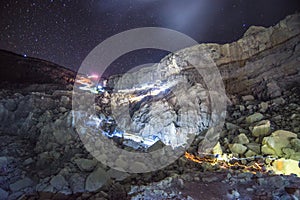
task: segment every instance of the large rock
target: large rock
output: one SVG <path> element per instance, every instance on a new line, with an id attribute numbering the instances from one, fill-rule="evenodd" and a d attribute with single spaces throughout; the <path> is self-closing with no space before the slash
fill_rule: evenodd
<path id="1" fill-rule="evenodd" d="M 8 198 L 8 194 L 10 194 L 8 192 L 0 188 L 0 199 L 3 199 L 4 200 Z"/>
<path id="2" fill-rule="evenodd" d="M 99 167 L 88 176 L 85 183 L 85 189 L 90 192 L 94 192 L 99 190 L 100 189 L 108 182 L 109 178 L 109 177 L 106 171 Z"/>
<path id="3" fill-rule="evenodd" d="M 234 142 L 240 144 L 248 144 L 249 142 L 249 140 L 247 136 L 243 133 L 239 134 L 235 139 L 234 137 Z"/>
<path id="4" fill-rule="evenodd" d="M 179 69 L 183 68 L 187 74 L 192 67 L 184 62 L 192 56 L 198 51 L 204 48 L 215 62 L 218 67 L 226 85 L 226 91 L 231 94 L 240 94 L 245 95 L 254 94 L 259 98 L 273 98 L 281 94 L 281 91 L 295 85 L 300 83 L 299 67 L 295 67 L 298 63 L 299 48 L 300 26 L 299 13 L 289 16 L 273 27 L 263 28 L 252 27 L 245 33 L 244 37 L 237 41 L 229 44 L 220 45 L 216 44 L 202 44 L 198 45 L 178 51 L 175 55 L 169 55 L 168 57 L 175 57 L 175 60 L 181 60 L 181 62 L 176 62 Z M 128 76 L 122 83 L 126 87 L 131 87 L 134 78 L 141 78 L 148 77 L 149 79 L 154 76 L 147 76 L 152 69 L 141 70 L 133 76 Z M 108 83 L 113 86 L 119 77 L 111 77 Z"/>
<path id="5" fill-rule="evenodd" d="M 15 192 L 20 191 L 20 190 L 28 187 L 33 186 L 33 181 L 30 179 L 26 177 L 27 178 L 25 178 L 14 183 L 9 186 L 11 191 Z"/>
<path id="6" fill-rule="evenodd" d="M 229 148 L 232 153 L 243 154 L 246 152 L 247 148 L 247 147 L 241 144 L 233 143 L 235 144 L 231 144 L 230 143 Z"/>
<path id="7" fill-rule="evenodd" d="M 223 153 L 222 146 L 221 148 L 220 142 L 217 142 L 217 143 L 212 150 L 212 153 L 216 155 L 222 155 Z"/>
<path id="8" fill-rule="evenodd" d="M 255 113 L 251 115 L 246 118 L 246 122 L 249 124 L 256 122 L 257 122 L 263 119 L 265 117 L 260 113 Z"/>
<path id="9" fill-rule="evenodd" d="M 287 147 L 291 147 L 290 141 L 295 138 L 297 138 L 297 134 L 287 131 L 281 130 L 279 130 L 274 132 L 268 137 L 264 137 L 262 143 L 263 144 L 262 149 L 261 148 L 263 154 L 270 155 L 276 155 L 280 157 L 284 155 L 283 154 L 282 149 Z"/>
<path id="10" fill-rule="evenodd" d="M 275 160 L 269 168 L 268 166 L 268 170 L 271 170 L 278 174 L 286 174 L 284 175 L 297 174 L 295 175 L 300 176 L 300 174 L 299 161 L 287 159 L 281 158 L 282 159 Z"/>
<path id="11" fill-rule="evenodd" d="M 92 171 L 95 167 L 97 165 L 97 161 L 95 160 L 85 159 L 79 158 L 81 159 L 76 159 L 75 162 L 79 168 L 80 170 L 85 171 Z"/>
<path id="12" fill-rule="evenodd" d="M 55 143 L 55 144 L 64 145 L 68 144 L 74 141 L 77 136 L 78 136 L 74 128 L 72 123 L 73 119 L 72 113 L 70 112 L 66 112 L 53 122 L 50 122 L 43 126 L 42 126 L 41 130 L 35 150 L 38 152 L 42 152 L 46 150 L 49 151 L 56 147 L 50 148 L 50 144 Z"/>
<path id="13" fill-rule="evenodd" d="M 8 161 L 7 157 L 0 157 L 0 169 L 3 169 L 7 167 Z"/>
<path id="14" fill-rule="evenodd" d="M 242 100 L 245 101 L 253 101 L 255 98 L 251 95 L 245 95 L 247 96 L 242 96 Z"/>
<path id="15" fill-rule="evenodd" d="M 260 154 L 261 150 L 261 145 L 257 143 L 250 143 L 245 146 L 247 146 L 249 150 L 251 150 L 257 154 L 257 155 Z"/>
<path id="16" fill-rule="evenodd" d="M 68 187 L 68 183 L 62 175 L 57 175 L 55 176 L 51 179 L 50 184 L 59 191 L 64 189 Z"/>
<path id="17" fill-rule="evenodd" d="M 128 177 L 129 175 L 128 173 L 121 171 L 119 171 L 115 169 L 112 168 L 107 171 L 107 172 L 110 177 L 118 181 L 122 181 Z"/>
<path id="18" fill-rule="evenodd" d="M 296 138 L 291 140 L 291 144 L 294 150 L 300 152 L 300 139 Z"/>
<path id="19" fill-rule="evenodd" d="M 270 130 L 270 121 L 268 120 L 264 120 L 258 123 L 252 128 L 250 128 L 251 131 L 253 136 L 255 137 L 266 136 L 269 134 Z"/>
<path id="20" fill-rule="evenodd" d="M 81 193 L 85 191 L 85 185 L 84 187 L 85 178 L 84 176 L 78 173 L 76 173 L 72 175 L 69 180 L 69 184 L 71 189 L 74 194 L 77 193 Z"/>

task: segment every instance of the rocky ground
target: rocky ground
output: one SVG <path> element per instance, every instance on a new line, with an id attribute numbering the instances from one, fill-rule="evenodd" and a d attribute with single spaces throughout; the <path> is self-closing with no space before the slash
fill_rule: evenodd
<path id="1" fill-rule="evenodd" d="M 93 157 L 85 148 L 74 126 L 74 119 L 72 113 L 73 84 L 72 73 L 63 68 L 62 77 L 57 75 L 60 68 L 45 67 L 52 72 L 50 77 L 43 76 L 36 85 L 31 77 L 26 83 L 18 83 L 10 77 L 1 82 L 0 105 L 0 199 L 204 199 L 300 199 L 300 165 L 300 119 L 299 58 L 299 14 L 288 17 L 277 25 L 268 29 L 260 27 L 254 27 L 247 31 L 244 38 L 235 43 L 221 46 L 209 44 L 205 47 L 210 48 L 224 79 L 227 93 L 230 103 L 227 107 L 225 123 L 217 143 L 212 152 L 204 155 L 198 152 L 201 137 L 195 140 L 185 154 L 166 167 L 154 172 L 134 174 L 119 171 L 104 165 Z M 161 95 L 157 95 L 149 102 L 159 107 L 160 103 L 172 105 L 169 110 L 154 109 L 159 112 L 147 112 L 147 104 L 134 104 L 132 116 L 145 116 L 161 127 L 169 127 L 169 123 L 156 117 L 161 114 L 166 118 L 176 118 L 178 111 L 175 100 L 170 97 L 163 101 Z M 170 72 L 165 78 L 169 81 L 174 78 L 188 76 L 189 80 L 198 78 L 188 67 L 186 62 L 180 63 L 172 56 L 162 60 Z M 207 101 L 199 96 L 197 83 L 187 90 L 202 102 L 193 103 L 193 107 L 205 112 L 192 113 L 193 120 L 201 119 L 203 123 L 193 124 L 192 128 L 201 127 L 203 136 L 209 120 L 209 110 L 206 106 Z M 99 115 L 110 115 L 110 110 L 105 106 L 111 103 L 113 96 L 109 91 L 96 97 L 96 109 Z M 197 53 L 197 47 L 180 52 L 181 58 L 187 58 L 190 52 L 193 55 Z M 22 57 L 13 58 L 9 55 L 9 65 L 13 65 L 14 60 L 26 62 L 26 66 L 31 66 L 31 62 L 24 61 Z M 123 88 L 131 84 L 130 77 L 124 80 Z M 129 147 L 125 147 L 121 141 L 117 141 L 120 147 L 132 151 Z M 145 167 L 144 163 L 132 163 L 132 166 Z M 28 71 L 42 74 L 34 67 Z M 107 126 L 107 131 L 113 131 L 115 126 Z M 144 72 L 138 71 L 136 76 L 141 78 Z M 180 126 L 173 126 L 171 130 L 177 130 Z M 40 66 L 35 59 L 33 66 Z M 138 129 L 142 135 L 144 126 Z M 128 94 L 132 100 L 137 97 Z M 140 125 L 139 117 L 135 126 Z M 61 80 L 52 82 L 51 79 Z M 257 40 L 266 42 L 252 42 Z M 111 78 L 111 83 L 116 80 Z"/>
<path id="2" fill-rule="evenodd" d="M 9 91 L 3 91 L 1 101 L 2 120 L 12 118 L 12 111 L 20 116 L 28 129 L 23 131 L 11 133 L 1 132 L 0 158 L 1 170 L 0 190 L 2 199 L 44 199 L 48 198 L 61 199 L 130 199 L 236 199 L 295 199 L 300 198 L 299 190 L 300 180 L 296 175 L 276 175 L 272 172 L 267 172 L 267 168 L 259 170 L 247 170 L 240 166 L 223 168 L 222 162 L 212 165 L 210 161 L 197 163 L 183 156 L 173 164 L 157 172 L 145 174 L 129 174 L 105 167 L 87 152 L 72 127 L 72 121 L 70 115 L 70 91 L 56 91 L 51 94 L 46 94 L 37 92 L 25 94 L 15 93 L 9 97 Z M 292 168 L 292 164 L 287 163 L 277 169 L 283 173 L 299 173 L 299 114 L 300 106 L 298 101 L 299 97 L 299 88 L 295 88 L 270 101 L 262 102 L 250 95 L 237 97 L 232 96 L 232 105 L 228 107 L 228 115 L 223 132 L 219 141 L 221 149 L 215 148 L 216 153 L 221 153 L 233 157 L 246 159 L 233 161 L 245 166 L 252 166 L 254 161 L 262 166 L 272 166 L 271 159 L 257 157 L 270 155 L 274 158 L 285 158 L 289 161 L 294 160 L 297 164 L 297 168 Z M 32 101 L 35 109 L 26 111 L 21 105 L 28 104 Z M 197 142 L 188 151 L 196 155 L 197 149 Z M 36 133 L 33 129 L 40 129 L 39 139 L 34 139 Z M 281 130 L 293 131 L 280 136 Z M 14 130 L 15 126 L 8 126 L 6 131 Z M 276 138 L 277 132 L 281 140 L 273 142 Z M 10 117 L 3 118 L 3 113 Z"/>

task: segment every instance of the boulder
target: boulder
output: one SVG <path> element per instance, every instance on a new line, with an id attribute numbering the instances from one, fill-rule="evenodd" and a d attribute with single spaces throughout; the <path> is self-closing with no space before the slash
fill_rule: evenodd
<path id="1" fill-rule="evenodd" d="M 76 173 L 72 175 L 71 176 L 69 180 L 69 184 L 71 189 L 74 194 L 79 193 L 81 193 L 85 191 L 84 185 L 85 179 L 85 177 L 83 175 Z"/>
<path id="2" fill-rule="evenodd" d="M 240 144 L 248 144 L 249 142 L 249 140 L 247 136 L 243 133 L 239 134 L 235 139 L 234 137 L 234 142 Z"/>
<path id="3" fill-rule="evenodd" d="M 7 99 L 4 105 L 6 109 L 12 112 L 16 110 L 18 105 L 17 106 L 17 102 L 13 99 Z"/>
<path id="4" fill-rule="evenodd" d="M 58 190 L 61 190 L 68 187 L 68 183 L 62 175 L 57 175 L 53 177 L 50 182 L 51 185 Z"/>
<path id="5" fill-rule="evenodd" d="M 128 177 L 129 175 L 128 173 L 116 170 L 116 169 L 111 168 L 111 170 L 110 168 L 107 172 L 109 176 L 117 181 L 122 181 Z"/>
<path id="6" fill-rule="evenodd" d="M 266 102 L 262 102 L 259 104 L 260 112 L 265 113 L 267 110 L 269 106 L 270 105 Z"/>
<path id="7" fill-rule="evenodd" d="M 282 95 L 282 91 L 280 87 L 278 86 L 276 82 L 271 82 L 267 84 L 267 93 L 269 98 L 274 98 L 278 97 Z"/>
<path id="8" fill-rule="evenodd" d="M 262 143 L 263 144 L 262 149 L 262 153 L 268 155 L 276 155 L 280 157 L 284 156 L 283 155 L 282 149 L 287 147 L 291 147 L 290 141 L 295 138 L 297 138 L 297 134 L 287 131 L 281 130 L 279 130 L 274 132 L 268 137 L 264 137 Z"/>
<path id="9" fill-rule="evenodd" d="M 217 155 L 222 155 L 223 153 L 222 147 L 221 146 L 219 141 L 214 147 L 212 150 L 212 153 L 216 155 L 219 154 Z"/>
<path id="10" fill-rule="evenodd" d="M 268 120 L 264 120 L 258 123 L 252 128 L 250 128 L 251 131 L 253 136 L 255 137 L 266 136 L 267 136 L 270 131 L 270 121 Z"/>
<path id="11" fill-rule="evenodd" d="M 99 167 L 90 174 L 87 178 L 85 184 L 85 189 L 90 192 L 95 192 L 102 188 L 108 181 L 109 179 L 109 177 L 106 171 Z"/>
<path id="12" fill-rule="evenodd" d="M 246 156 L 244 157 L 250 158 L 248 157 L 252 157 L 258 154 L 254 152 L 255 151 L 249 150 L 244 154 Z"/>
<path id="13" fill-rule="evenodd" d="M 257 122 L 263 119 L 265 117 L 260 113 L 255 113 L 251 115 L 246 118 L 246 122 L 249 124 L 251 124 L 255 122 Z"/>
<path id="14" fill-rule="evenodd" d="M 8 197 L 9 192 L 8 194 L 8 192 L 0 188 L 0 199 L 7 199 Z"/>
<path id="15" fill-rule="evenodd" d="M 292 146 L 294 150 L 300 152 L 300 139 L 296 138 L 295 138 L 290 141 Z"/>
<path id="16" fill-rule="evenodd" d="M 255 99 L 253 95 L 245 95 L 247 96 L 242 96 L 242 100 L 245 101 L 253 101 Z"/>
<path id="17" fill-rule="evenodd" d="M 226 129 L 229 130 L 236 130 L 240 128 L 240 127 L 234 124 L 227 122 L 226 122 L 225 126 L 226 124 Z"/>
<path id="18" fill-rule="evenodd" d="M 300 161 L 300 152 L 297 152 L 293 153 L 290 157 L 290 159 L 298 161 Z"/>
<path id="19" fill-rule="evenodd" d="M 273 171 L 277 174 L 282 174 L 286 175 L 295 174 L 298 176 L 300 176 L 300 169 L 298 165 L 299 165 L 299 161 L 288 159 L 280 158 L 282 159 L 275 160 L 269 168 L 268 166 L 268 170 L 272 170 Z"/>
<path id="20" fill-rule="evenodd" d="M 281 97 L 274 99 L 272 101 L 273 104 L 280 105 L 284 104 L 286 101 Z"/>
<path id="21" fill-rule="evenodd" d="M 282 152 L 283 152 L 285 158 L 289 158 L 293 155 L 295 154 L 295 150 L 294 150 L 290 148 L 282 148 Z"/>
<path id="22" fill-rule="evenodd" d="M 92 171 L 95 167 L 97 165 L 97 161 L 96 160 L 86 159 L 78 158 L 80 159 L 76 159 L 75 162 L 81 171 Z"/>
<path id="23" fill-rule="evenodd" d="M 243 154 L 246 152 L 247 148 L 247 147 L 241 144 L 233 143 L 235 144 L 231 144 L 230 143 L 229 148 L 232 153 Z"/>
<path id="24" fill-rule="evenodd" d="M 29 187 L 33 185 L 33 181 L 27 177 L 21 180 L 17 181 L 9 186 L 11 191 L 14 192 L 16 192 L 22 189 Z"/>
<path id="25" fill-rule="evenodd" d="M 0 169 L 3 169 L 7 167 L 8 161 L 7 157 L 0 157 Z"/>

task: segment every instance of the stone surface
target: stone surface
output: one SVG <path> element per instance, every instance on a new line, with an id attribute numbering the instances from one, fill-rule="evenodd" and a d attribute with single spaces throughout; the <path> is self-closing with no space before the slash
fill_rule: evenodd
<path id="1" fill-rule="evenodd" d="M 251 129 L 252 135 L 255 137 L 267 136 L 269 134 L 270 130 L 270 121 L 268 120 L 264 120 L 258 123 L 252 128 Z"/>
<path id="2" fill-rule="evenodd" d="M 128 177 L 129 175 L 128 173 L 116 170 L 112 168 L 113 169 L 109 169 L 107 172 L 108 176 L 118 181 L 122 181 Z"/>
<path id="3" fill-rule="evenodd" d="M 257 143 L 250 143 L 246 145 L 248 148 L 249 149 L 256 153 L 256 154 L 260 154 L 261 150 L 261 145 Z"/>
<path id="4" fill-rule="evenodd" d="M 262 143 L 263 144 L 262 149 L 262 153 L 265 154 L 269 155 L 271 154 L 279 156 L 283 156 L 282 148 L 289 147 L 291 147 L 290 140 L 294 138 L 297 138 L 297 134 L 287 131 L 281 130 L 279 130 L 274 132 L 268 137 L 264 137 Z"/>
<path id="5" fill-rule="evenodd" d="M 0 199 L 3 199 L 4 200 L 8 198 L 9 193 L 6 191 L 0 188 Z"/>
<path id="6" fill-rule="evenodd" d="M 15 192 L 25 188 L 29 187 L 33 185 L 33 181 L 32 180 L 28 178 L 24 178 L 24 179 L 17 181 L 9 186 L 11 191 Z"/>
<path id="7" fill-rule="evenodd" d="M 246 152 L 247 148 L 247 147 L 241 144 L 233 143 L 235 144 L 230 144 L 229 146 L 230 150 L 232 153 L 243 154 Z"/>
<path id="8" fill-rule="evenodd" d="M 248 151 L 244 154 L 246 158 L 249 157 L 247 158 L 252 157 L 256 155 L 257 155 L 257 153 L 251 150 L 246 150 Z"/>
<path id="9" fill-rule="evenodd" d="M 300 153 L 300 139 L 296 138 L 294 140 L 293 138 L 290 142 L 292 146 L 295 151 L 299 151 Z"/>
<path id="10" fill-rule="evenodd" d="M 248 144 L 249 143 L 249 139 L 248 138 L 244 133 L 242 133 L 238 135 L 234 140 L 235 143 L 242 144 Z"/>
<path id="11" fill-rule="evenodd" d="M 68 183 L 62 175 L 57 175 L 55 176 L 51 179 L 50 184 L 58 190 L 61 190 L 68 186 Z"/>
<path id="12" fill-rule="evenodd" d="M 247 96 L 242 96 L 242 100 L 245 101 L 252 101 L 256 98 L 253 97 L 253 95 L 245 95 Z"/>
<path id="13" fill-rule="evenodd" d="M 270 168 L 270 170 L 272 170 L 278 173 L 289 175 L 292 174 L 297 174 L 295 175 L 300 176 L 300 169 L 298 165 L 299 165 L 299 161 L 288 159 L 287 159 L 281 158 L 283 159 L 279 159 L 273 162 Z"/>
<path id="14" fill-rule="evenodd" d="M 98 168 L 90 174 L 87 178 L 85 184 L 85 189 L 90 192 L 94 192 L 99 190 L 100 189 L 106 184 L 109 179 L 109 178 L 106 171 L 105 172 L 102 168 Z"/>
<path id="15" fill-rule="evenodd" d="M 6 167 L 7 167 L 8 161 L 7 157 L 0 157 L 0 169 L 2 169 Z"/>
<path id="16" fill-rule="evenodd" d="M 216 154 L 221 155 L 223 154 L 223 152 L 222 148 L 220 144 L 220 142 L 218 142 L 214 147 L 212 151 L 212 153 L 216 155 Z"/>
<path id="17" fill-rule="evenodd" d="M 85 187 L 84 184 L 85 180 L 84 176 L 78 173 L 76 173 L 72 175 L 69 180 L 69 184 L 71 189 L 74 194 L 77 193 L 81 193 L 85 191 Z"/>
<path id="18" fill-rule="evenodd" d="M 76 159 L 75 162 L 79 168 L 80 170 L 85 171 L 92 171 L 95 167 L 97 165 L 97 161 L 96 160 L 84 159 Z"/>
<path id="19" fill-rule="evenodd" d="M 296 152 L 292 154 L 291 153 L 290 159 L 298 161 L 300 160 L 300 152 Z"/>
<path id="20" fill-rule="evenodd" d="M 235 130 L 240 128 L 240 127 L 234 124 L 227 122 L 225 123 L 227 130 Z"/>
<path id="21" fill-rule="evenodd" d="M 269 106 L 270 105 L 266 102 L 262 102 L 259 104 L 260 110 L 260 112 L 265 113 L 267 110 Z"/>
<path id="22" fill-rule="evenodd" d="M 260 113 L 254 113 L 254 114 L 249 116 L 246 118 L 246 122 L 249 124 L 251 124 L 255 122 L 257 122 L 263 119 L 265 117 Z"/>

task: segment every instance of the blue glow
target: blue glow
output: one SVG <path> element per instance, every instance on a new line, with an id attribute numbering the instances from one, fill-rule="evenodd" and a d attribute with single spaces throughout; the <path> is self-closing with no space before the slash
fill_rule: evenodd
<path id="1" fill-rule="evenodd" d="M 98 85 L 97 85 L 96 89 L 97 91 L 102 93 L 106 91 L 105 90 L 100 84 Z"/>

